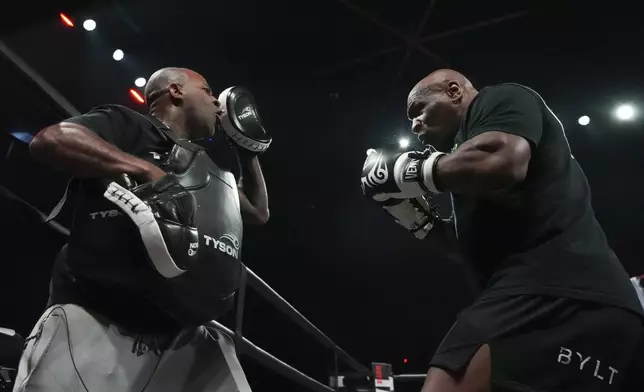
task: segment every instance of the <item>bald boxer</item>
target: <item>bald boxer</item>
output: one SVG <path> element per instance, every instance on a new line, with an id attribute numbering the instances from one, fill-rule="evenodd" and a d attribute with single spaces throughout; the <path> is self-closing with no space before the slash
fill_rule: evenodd
<path id="1" fill-rule="evenodd" d="M 42 130 L 31 143 L 30 150 L 38 160 L 62 170 L 80 180 L 73 193 L 73 220 L 69 242 L 58 256 L 52 276 L 49 307 L 34 328 L 22 357 L 14 391 L 132 391 L 250 391 L 249 386 L 237 359 L 231 337 L 218 330 L 198 326 L 227 312 L 239 283 L 242 222 L 260 225 L 269 219 L 266 187 L 258 159 L 254 154 L 238 151 L 243 181 L 238 189 L 231 167 L 213 156 L 214 161 L 193 141 L 211 137 L 219 129 L 221 106 L 204 77 L 191 70 L 179 68 L 164 68 L 151 75 L 145 91 L 149 114 L 145 116 L 123 106 L 105 105 Z M 182 242 L 187 232 L 193 233 L 197 242 L 186 245 L 187 265 L 175 265 L 176 274 L 170 276 L 155 263 L 159 251 L 143 245 L 141 232 L 144 222 L 132 222 L 155 202 L 153 218 L 164 220 L 164 238 L 152 240 L 159 247 L 169 248 Z M 116 191 L 106 191 L 105 182 L 113 181 L 108 190 L 113 188 L 117 177 L 129 179 Z M 134 194 L 142 199 L 132 203 Z M 164 239 L 176 242 L 163 244 Z"/>
<path id="2" fill-rule="evenodd" d="M 643 336 L 643 309 L 620 262 L 609 246 L 591 206 L 590 190 L 584 173 L 572 154 L 561 123 L 539 94 L 523 85 L 508 83 L 476 89 L 465 76 L 453 70 L 443 69 L 432 73 L 418 83 L 408 95 L 407 110 L 413 132 L 429 149 L 422 152 L 370 155 L 362 172 L 365 194 L 385 206 L 407 199 L 449 192 L 453 201 L 452 219 L 423 226 L 429 230 L 425 239 L 450 253 L 457 246 L 461 257 L 478 277 L 483 291 L 474 303 L 461 312 L 432 359 L 423 392 L 543 391 L 562 392 L 616 391 L 626 387 L 627 378 L 641 372 L 629 369 Z"/>

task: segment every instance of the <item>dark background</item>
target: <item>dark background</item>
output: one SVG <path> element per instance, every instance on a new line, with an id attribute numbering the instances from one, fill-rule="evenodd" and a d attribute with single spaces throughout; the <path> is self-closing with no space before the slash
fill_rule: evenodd
<path id="1" fill-rule="evenodd" d="M 473 298 L 461 268 L 413 238 L 361 197 L 358 177 L 367 147 L 394 146 L 410 129 L 404 113 L 407 92 L 421 77 L 438 68 L 450 66 L 466 74 L 477 87 L 504 82 L 519 82 L 539 91 L 564 124 L 574 153 L 587 174 L 593 190 L 593 204 L 612 245 L 631 275 L 644 273 L 644 189 L 641 184 L 644 162 L 642 120 L 619 124 L 611 118 L 611 110 L 622 101 L 644 104 L 642 30 L 635 2 L 438 0 L 434 2 L 417 0 L 197 1 L 140 0 L 47 5 L 19 4 L 0 26 L 3 41 L 83 113 L 100 103 L 117 103 L 144 110 L 128 93 L 135 78 L 165 66 L 190 67 L 204 74 L 215 91 L 241 84 L 254 91 L 265 125 L 275 137 L 271 149 L 261 157 L 269 190 L 272 218 L 264 228 L 248 229 L 244 245 L 245 262 L 332 339 L 366 366 L 373 360 L 393 363 L 395 373 L 425 373 L 430 357 L 459 310 Z M 0 281 L 1 326 L 12 328 L 27 336 L 47 301 L 48 274 L 55 254 L 65 239 L 40 223 L 37 214 L 2 192 L 0 207 L 3 226 Z M 248 294 L 245 334 L 259 346 L 325 383 L 332 368 L 333 356 L 252 291 Z M 7 152 L 12 132 L 34 132 L 66 117 L 66 113 L 3 58 L 0 62 L 2 79 L 0 151 Z M 66 177 L 32 161 L 23 142 L 15 144 L 0 170 L 0 184 L 44 212 L 52 208 L 62 194 Z M 252 386 L 258 391 L 302 390 L 290 381 L 274 376 L 250 360 L 243 360 Z M 76 28 L 65 27 L 57 16 L 62 10 L 74 20 Z M 96 31 L 88 32 L 80 27 L 87 16 L 97 21 Z M 123 62 L 112 61 L 112 52 L 119 47 L 126 53 Z M 580 127 L 576 119 L 583 114 L 591 117 L 590 126 Z"/>

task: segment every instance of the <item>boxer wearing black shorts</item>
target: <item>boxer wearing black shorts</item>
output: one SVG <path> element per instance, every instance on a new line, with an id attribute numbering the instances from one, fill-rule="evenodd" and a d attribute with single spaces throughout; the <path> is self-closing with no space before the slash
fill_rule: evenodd
<path id="1" fill-rule="evenodd" d="M 450 220 L 422 223 L 428 241 L 440 241 L 443 248 L 458 247 L 461 257 L 479 279 L 483 291 L 473 304 L 461 312 L 432 359 L 423 392 L 526 391 L 610 391 L 629 390 L 633 377 L 643 369 L 633 370 L 644 336 L 642 307 L 625 271 L 609 246 L 606 237 L 595 218 L 586 177 L 572 154 L 561 123 L 536 92 L 519 84 L 500 84 L 477 91 L 463 75 L 453 70 L 438 70 L 413 87 L 408 99 L 408 116 L 412 122 L 412 130 L 424 144 L 434 147 L 422 153 L 407 153 L 388 156 L 384 153 L 369 155 L 363 169 L 363 190 L 389 210 L 400 200 L 445 192 L 452 194 L 453 214 Z"/>

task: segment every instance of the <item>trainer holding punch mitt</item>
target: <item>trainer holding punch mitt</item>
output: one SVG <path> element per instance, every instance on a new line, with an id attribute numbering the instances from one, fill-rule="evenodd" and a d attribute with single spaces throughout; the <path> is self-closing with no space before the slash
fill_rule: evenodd
<path id="1" fill-rule="evenodd" d="M 272 139 L 263 127 L 252 94 L 242 87 L 230 87 L 215 98 L 206 80 L 192 69 L 163 68 L 151 76 L 145 90 L 148 116 L 119 105 L 102 105 L 89 112 L 43 129 L 34 139 L 29 149 L 36 158 L 73 176 L 66 193 L 50 217 L 54 217 L 68 200 L 74 211 L 69 240 L 57 258 L 52 275 L 49 306 L 32 331 L 20 363 L 15 391 L 139 391 L 144 390 L 250 391 L 231 338 L 222 332 L 201 325 L 230 311 L 240 283 L 243 224 L 264 224 L 269 216 L 266 186 L 258 158 L 270 145 Z M 224 132 L 239 153 L 242 177 L 239 182 L 229 168 L 216 164 L 197 141 L 211 137 L 216 132 Z"/>

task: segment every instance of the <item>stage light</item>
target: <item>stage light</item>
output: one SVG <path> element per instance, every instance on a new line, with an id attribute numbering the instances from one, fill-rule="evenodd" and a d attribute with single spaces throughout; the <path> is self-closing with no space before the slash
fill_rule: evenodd
<path id="1" fill-rule="evenodd" d="M 615 110 L 614 114 L 617 119 L 621 121 L 627 121 L 632 120 L 635 116 L 636 112 L 634 106 L 630 104 L 620 104 Z"/>
<path id="2" fill-rule="evenodd" d="M 146 83 L 146 79 L 141 77 L 140 77 L 135 80 L 135 85 L 138 87 L 144 87 Z"/>
<path id="3" fill-rule="evenodd" d="M 582 116 L 578 119 L 578 123 L 583 126 L 585 126 L 589 124 L 590 122 L 590 118 L 587 116 Z"/>
<path id="4" fill-rule="evenodd" d="M 409 139 L 405 138 L 401 138 L 399 141 L 399 144 L 400 148 L 408 148 L 410 144 L 410 143 Z"/>
<path id="5" fill-rule="evenodd" d="M 96 27 L 96 23 L 95 21 L 91 19 L 88 19 L 83 22 L 83 28 L 88 31 L 93 31 Z"/>
<path id="6" fill-rule="evenodd" d="M 59 15 L 62 21 L 66 26 L 70 27 L 74 27 L 74 24 L 72 20 L 68 16 L 61 12 Z"/>
<path id="7" fill-rule="evenodd" d="M 124 57 L 124 53 L 122 50 L 118 49 L 114 51 L 113 55 L 113 59 L 117 61 L 119 61 L 123 59 Z"/>
<path id="8" fill-rule="evenodd" d="M 144 99 L 139 92 L 134 89 L 130 89 L 129 91 L 131 96 L 139 103 L 145 103 L 145 101 Z"/>

